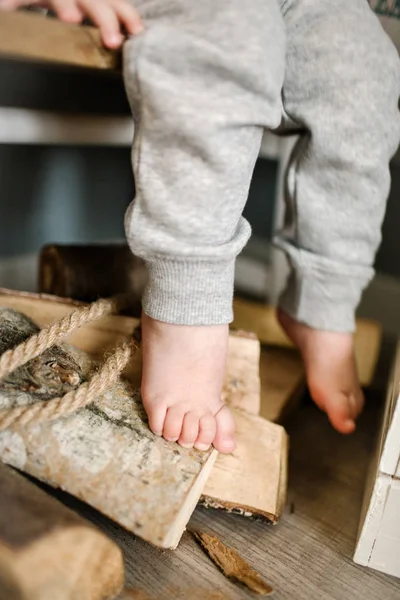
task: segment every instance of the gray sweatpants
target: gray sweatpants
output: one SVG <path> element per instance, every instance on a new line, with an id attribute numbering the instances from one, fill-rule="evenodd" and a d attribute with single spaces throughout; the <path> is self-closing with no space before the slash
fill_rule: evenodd
<path id="1" fill-rule="evenodd" d="M 292 270 L 280 305 L 295 318 L 313 327 L 348 332 L 354 328 L 354 313 L 362 291 L 373 274 L 372 264 L 380 239 L 380 230 L 390 183 L 388 164 L 397 147 L 400 133 L 399 111 L 400 75 L 398 54 L 365 0 L 141 0 L 134 2 L 145 22 L 146 32 L 126 42 L 124 56 L 124 75 L 136 125 L 133 152 L 133 164 L 137 194 L 126 215 L 126 233 L 133 252 L 146 260 L 150 277 L 144 298 L 144 312 L 161 321 L 188 325 L 226 323 L 232 320 L 232 299 L 235 258 L 249 238 L 250 226 L 241 216 L 264 129 L 283 131 L 293 128 L 301 134 L 287 173 L 287 214 L 285 230 L 277 236 L 277 244 L 286 251 Z"/>

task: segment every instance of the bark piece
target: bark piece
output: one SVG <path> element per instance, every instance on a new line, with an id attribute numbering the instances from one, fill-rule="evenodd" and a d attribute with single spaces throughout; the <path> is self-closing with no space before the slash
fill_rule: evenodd
<path id="1" fill-rule="evenodd" d="M 2 12 L 0 18 L 0 55 L 31 61 L 39 61 L 57 63 L 73 66 L 105 70 L 114 70 L 119 69 L 121 61 L 119 52 L 111 51 L 104 47 L 99 31 L 93 27 L 85 27 L 67 24 L 55 19 L 49 19 L 40 15 Z"/>
<path id="2" fill-rule="evenodd" d="M 122 553 L 118 546 L 93 526 L 10 468 L 0 463 L 0 600 L 74 600 L 78 599 L 103 600 L 112 599 L 121 591 L 124 581 L 124 566 Z"/>
<path id="3" fill-rule="evenodd" d="M 253 592 L 258 595 L 264 596 L 273 593 L 273 588 L 265 582 L 259 573 L 250 566 L 238 553 L 238 552 L 222 543 L 217 537 L 206 533 L 198 532 L 191 532 L 195 538 L 214 563 L 218 566 L 225 576 L 244 585 Z"/>
<path id="4" fill-rule="evenodd" d="M 234 327 L 254 332 L 262 344 L 274 346 L 293 347 L 292 342 L 287 338 L 276 317 L 276 313 L 273 307 L 259 303 L 236 298 L 234 302 Z M 356 323 L 355 342 L 355 353 L 359 376 L 362 385 L 368 385 L 372 382 L 380 350 L 382 333 L 380 325 L 376 322 L 362 319 L 358 319 Z"/>
<path id="5" fill-rule="evenodd" d="M 138 391 L 128 382 L 123 379 L 94 403 L 70 416 L 51 422 L 0 432 L 0 457 L 3 461 L 68 492 L 90 504 L 129 530 L 155 545 L 166 548 L 175 548 L 198 501 L 206 480 L 213 466 L 217 453 L 212 450 L 204 453 L 186 449 L 155 436 L 149 429 Z M 35 401 L 30 392 L 1 389 L 0 394 L 0 409 L 28 404 Z M 8 326 L 11 310 L 3 308 L 0 312 L 0 328 L 2 332 L 20 328 L 19 324 L 24 320 L 24 335 L 34 334 L 37 329 L 29 319 L 14 312 L 15 322 L 13 328 Z M 65 346 L 61 348 L 71 362 L 75 360 L 85 380 L 96 365 L 88 355 L 72 347 Z M 19 375 L 17 371 L 9 377 L 18 389 Z M 52 395 L 57 396 L 61 394 L 52 378 Z M 58 358 L 53 361 L 58 366 Z"/>

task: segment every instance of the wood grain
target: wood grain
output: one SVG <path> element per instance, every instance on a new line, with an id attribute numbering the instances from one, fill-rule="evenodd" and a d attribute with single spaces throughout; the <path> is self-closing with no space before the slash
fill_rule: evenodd
<path id="1" fill-rule="evenodd" d="M 247 516 L 257 516 L 262 517 L 272 522 L 276 522 L 280 518 L 287 491 L 286 470 L 286 464 L 288 459 L 287 436 L 285 430 L 281 426 L 271 423 L 256 415 L 249 414 L 243 411 L 233 410 L 236 424 L 236 435 L 237 449 L 230 455 L 219 455 L 205 486 L 201 501 L 206 506 L 222 509 Z"/>
<path id="2" fill-rule="evenodd" d="M 124 582 L 124 566 L 122 553 L 118 546 L 99 530 L 4 464 L 0 463 L 0 600 L 48 600 L 52 598 L 59 600 L 73 600 L 78 598 L 94 600 L 104 600 L 114 598 L 122 589 Z"/>
<path id="3" fill-rule="evenodd" d="M 73 25 L 64 23 L 55 19 L 46 18 L 41 15 L 16 12 L 0 12 L 0 55 L 23 60 L 38 61 L 56 63 L 72 66 L 104 70 L 118 70 L 120 65 L 120 53 L 108 50 L 102 44 L 99 31 L 92 27 Z"/>
<path id="4" fill-rule="evenodd" d="M 270 306 L 237 298 L 234 301 L 234 316 L 233 327 L 250 331 L 255 333 L 262 344 L 276 346 L 293 347 L 292 343 L 282 329 L 277 319 L 275 309 Z M 372 382 L 380 350 L 382 333 L 380 325 L 376 322 L 360 319 L 356 322 L 356 330 L 354 339 L 356 359 L 361 385 L 368 385 Z"/>

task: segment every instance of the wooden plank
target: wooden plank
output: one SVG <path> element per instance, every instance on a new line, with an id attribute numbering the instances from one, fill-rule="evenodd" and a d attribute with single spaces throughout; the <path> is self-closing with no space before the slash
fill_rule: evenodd
<path id="1" fill-rule="evenodd" d="M 67 24 L 55 19 L 46 18 L 42 15 L 2 11 L 0 15 L 0 55 L 23 60 L 40 61 L 93 69 L 114 71 L 120 68 L 120 53 L 108 50 L 104 47 L 98 30 L 92 27 Z"/>
<path id="2" fill-rule="evenodd" d="M 124 582 L 124 566 L 122 553 L 118 546 L 95 527 L 11 469 L 0 463 L 0 600 L 47 600 L 51 598 L 59 600 L 73 600 L 77 598 L 96 600 L 106 600 L 115 597 L 122 589 Z"/>
<path id="3" fill-rule="evenodd" d="M 262 344 L 275 346 L 293 347 L 292 343 L 282 329 L 276 317 L 275 309 L 270 306 L 237 298 L 234 301 L 234 319 L 233 326 L 239 329 L 250 331 L 255 333 Z M 372 382 L 379 354 L 381 342 L 381 328 L 378 323 L 359 318 L 355 334 L 355 353 L 359 376 L 362 385 L 368 385 Z"/>
<path id="4" fill-rule="evenodd" d="M 305 390 L 305 372 L 303 362 L 298 352 L 291 349 L 263 346 L 261 350 L 260 363 L 261 395 L 261 402 L 260 415 L 269 421 L 277 423 L 282 423 L 293 411 L 297 409 Z"/>
<path id="5" fill-rule="evenodd" d="M 242 411 L 234 410 L 237 447 L 234 453 L 230 455 L 219 455 L 212 471 L 204 488 L 201 502 L 206 506 L 223 509 L 227 511 L 248 516 L 256 516 L 263 517 L 272 522 L 277 522 L 281 515 L 286 496 L 287 436 L 284 430 L 281 426 L 271 423 L 256 415 L 252 415 Z"/>
<path id="6" fill-rule="evenodd" d="M 88 503 L 145 540 L 164 548 L 176 547 L 199 498 L 217 455 L 215 449 L 202 453 L 196 450 L 188 450 L 154 435 L 149 429 L 139 393 L 128 381 L 122 379 L 91 405 L 67 417 L 24 428 L 0 431 L 0 457 L 3 461 L 53 485 L 58 486 Z M 51 364 L 40 357 L 8 376 L 0 390 L 0 410 L 28 404 L 36 401 L 35 390 L 24 381 L 39 381 L 43 389 L 49 376 L 43 371 L 51 369 L 51 388 L 45 397 L 56 397 L 62 394 L 65 355 L 70 364 L 75 361 L 79 378 L 88 379 L 96 365 L 86 353 L 65 345 L 59 352 L 55 350 Z M 0 308 L 0 326 L 3 338 L 11 348 L 37 331 L 35 325 L 23 315 L 7 308 Z"/>
<path id="7" fill-rule="evenodd" d="M 230 333 L 228 349 L 227 366 L 222 396 L 224 401 L 231 407 L 241 409 L 258 416 L 260 410 L 260 371 L 259 367 L 260 357 L 260 344 L 257 338 L 252 334 L 238 331 Z"/>
<path id="8" fill-rule="evenodd" d="M 400 344 L 399 341 L 393 364 L 392 371 L 387 390 L 384 417 L 378 434 L 375 452 L 372 458 L 366 482 L 360 520 L 359 533 L 354 558 L 357 563 L 374 568 L 395 576 L 400 577 L 400 483 L 399 475 L 400 451 Z"/>
<path id="9" fill-rule="evenodd" d="M 211 487 L 207 488 L 208 504 L 215 500 L 215 504 L 226 510 L 237 510 L 245 513 L 250 511 L 275 522 L 281 514 L 282 497 L 286 494 L 286 480 L 279 475 L 287 460 L 287 448 L 284 431 L 281 427 L 275 427 L 257 416 L 245 416 L 244 411 L 258 415 L 260 404 L 260 395 L 259 361 L 260 349 L 258 340 L 251 335 L 240 332 L 233 332 L 230 336 L 229 342 L 227 368 L 223 394 L 226 401 L 231 407 L 242 411 L 235 413 L 238 431 L 237 448 L 232 458 L 220 454 L 211 473 Z M 96 357 L 107 348 L 128 335 L 139 323 L 136 319 L 128 317 L 112 316 L 84 327 L 68 339 L 73 344 Z M 80 304 L 56 298 L 1 289 L 0 294 L 0 305 L 13 308 L 26 314 L 41 326 L 45 326 L 67 314 Z M 136 387 L 140 385 L 141 371 L 141 358 L 139 353 L 126 374 Z M 257 469 L 266 475 L 261 479 L 256 472 Z M 251 433 L 251 426 L 257 430 L 257 435 Z M 258 437 L 268 437 L 259 443 Z M 253 488 L 253 477 L 258 481 Z M 235 485 L 230 484 L 234 479 Z"/>

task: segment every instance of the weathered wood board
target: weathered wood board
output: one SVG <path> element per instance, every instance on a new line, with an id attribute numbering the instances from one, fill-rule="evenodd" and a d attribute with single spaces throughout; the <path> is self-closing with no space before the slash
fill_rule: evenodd
<path id="1" fill-rule="evenodd" d="M 252 415 L 243 411 L 234 410 L 236 425 L 237 447 L 234 453 L 230 455 L 219 455 L 216 464 L 209 477 L 204 489 L 201 501 L 205 506 L 224 509 L 229 512 L 237 513 L 247 516 L 256 516 L 263 517 L 272 522 L 277 522 L 281 515 L 284 503 L 286 499 L 287 476 L 288 440 L 285 430 L 279 425 L 271 423 L 256 415 Z"/>
<path id="2" fill-rule="evenodd" d="M 0 600 L 73 600 L 77 599 L 104 600 L 111 600 L 121 591 L 124 583 L 124 566 L 122 553 L 118 546 L 95 527 L 10 468 L 0 463 Z"/>
<path id="3" fill-rule="evenodd" d="M 302 396 L 305 390 L 305 370 L 300 354 L 296 351 L 288 348 L 268 347 L 261 347 L 260 364 L 261 394 L 261 400 L 260 415 L 269 421 L 276 423 L 282 423 L 286 417 L 298 408 Z"/>
<path id="4" fill-rule="evenodd" d="M 102 43 L 100 33 L 96 28 L 76 25 L 67 24 L 55 19 L 46 18 L 41 15 L 29 14 L 18 12 L 2 12 L 0 14 L 0 55 L 31 61 L 42 61 L 92 69 L 111 70 L 119 69 L 121 62 L 120 53 L 106 49 Z"/>
<path id="5" fill-rule="evenodd" d="M 262 344 L 287 347 L 293 347 L 292 343 L 282 329 L 277 319 L 275 309 L 270 306 L 237 298 L 234 301 L 234 327 L 254 332 Z M 357 323 L 357 327 L 354 338 L 356 359 L 361 385 L 368 385 L 372 382 L 379 354 L 381 342 L 381 326 L 376 322 L 359 319 Z"/>
<path id="6" fill-rule="evenodd" d="M 51 422 L 0 432 L 0 458 L 5 462 L 70 493 L 83 500 L 142 538 L 160 547 L 171 548 L 176 547 L 199 498 L 217 455 L 214 450 L 202 453 L 195 450 L 187 450 L 154 435 L 148 427 L 139 392 L 127 381 L 122 379 L 94 403 L 68 417 L 63 417 Z M 13 386 L 10 382 L 13 374 L 0 387 L 0 410 L 32 403 L 36 399 L 28 386 L 24 392 L 19 389 L 19 374 L 17 369 Z M 35 332 L 34 324 L 21 314 L 3 307 L 0 311 L 0 325 L 3 335 L 11 319 L 14 328 L 26 337 Z M 72 347 L 65 346 L 61 349 L 71 362 L 75 361 L 84 379 L 89 378 L 95 364 L 86 354 Z M 59 367 L 56 353 L 52 358 L 52 395 L 57 396 L 57 378 L 62 385 L 64 373 Z M 22 319 L 26 324 L 20 325 Z"/>
<path id="7" fill-rule="evenodd" d="M 275 474 L 283 471 L 287 460 L 287 447 L 285 443 L 270 446 L 267 453 L 264 444 L 254 444 L 258 437 L 256 435 L 251 442 L 251 452 L 246 446 L 250 432 L 248 424 L 250 417 L 237 413 L 238 445 L 234 455 L 234 460 L 224 455 L 219 455 L 211 474 L 211 488 L 205 489 L 209 500 L 215 495 L 216 504 L 230 511 L 234 505 L 239 512 L 246 512 L 251 505 L 254 514 L 258 514 L 274 521 L 279 517 L 283 498 L 286 492 L 286 482 L 285 477 L 278 478 Z M 259 393 L 260 385 L 258 365 L 260 351 L 259 342 L 253 336 L 237 332 L 230 335 L 227 374 L 224 387 L 225 399 L 230 406 L 257 415 L 260 405 Z M 138 325 L 138 320 L 128 317 L 112 316 L 84 327 L 69 338 L 69 342 L 97 357 L 106 349 L 125 337 Z M 19 310 L 34 319 L 39 325 L 44 326 L 60 318 L 75 308 L 80 303 L 67 302 L 57 298 L 32 294 L 15 292 L 2 289 L 0 293 L 0 304 Z M 139 355 L 127 374 L 136 387 L 140 384 L 141 360 Z M 255 417 L 258 435 L 269 434 L 273 425 Z M 256 464 L 258 485 L 253 489 L 253 482 L 248 474 L 252 473 Z M 284 441 L 284 431 L 278 425 L 274 434 Z M 235 480 L 235 485 L 227 488 L 227 472 L 231 470 L 230 480 Z M 266 491 L 266 496 L 255 495 L 254 489 Z M 241 493 L 236 497 L 238 489 Z"/>

